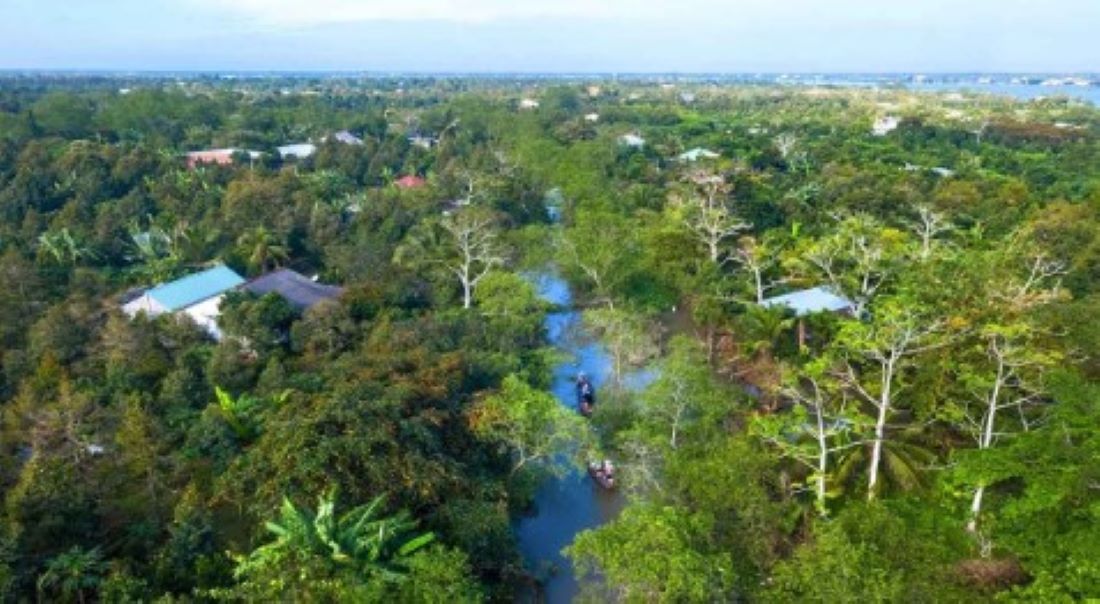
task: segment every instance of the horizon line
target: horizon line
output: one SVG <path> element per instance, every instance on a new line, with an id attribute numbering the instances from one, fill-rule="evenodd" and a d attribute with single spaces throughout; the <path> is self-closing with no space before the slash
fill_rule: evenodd
<path id="1" fill-rule="evenodd" d="M 1100 71 L 1072 70 L 841 70 L 831 71 L 767 70 L 743 70 L 693 71 L 571 70 L 433 70 L 401 69 L 397 70 L 326 68 L 292 69 L 268 68 L 137 68 L 33 67 L 0 67 L 0 74 L 25 73 L 40 73 L 138 75 L 186 74 L 207 75 L 269 74 L 282 75 L 315 74 L 320 75 L 354 75 L 367 77 L 422 76 L 613 76 L 648 76 L 652 77 L 675 76 L 782 76 L 795 77 L 818 76 L 909 76 L 1027 76 L 1061 75 L 1066 76 L 1100 76 Z"/>

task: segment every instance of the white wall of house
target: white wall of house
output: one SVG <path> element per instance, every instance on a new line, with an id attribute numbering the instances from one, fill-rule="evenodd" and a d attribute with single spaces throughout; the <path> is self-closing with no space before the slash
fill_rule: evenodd
<path id="1" fill-rule="evenodd" d="M 181 312 L 186 314 L 197 324 L 205 330 L 216 340 L 220 340 L 222 335 L 217 323 L 217 319 L 220 314 L 219 307 L 225 295 L 219 295 L 207 299 L 185 308 Z"/>
<path id="2" fill-rule="evenodd" d="M 146 293 L 122 306 L 122 310 L 128 317 L 133 318 L 142 311 L 152 318 L 168 311 Z"/>

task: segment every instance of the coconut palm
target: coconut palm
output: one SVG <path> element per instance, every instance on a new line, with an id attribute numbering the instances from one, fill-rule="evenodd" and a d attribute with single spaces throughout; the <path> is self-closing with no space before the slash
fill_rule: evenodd
<path id="1" fill-rule="evenodd" d="M 289 259 L 289 249 L 284 240 L 286 239 L 263 226 L 258 226 L 241 235 L 237 242 L 247 260 L 249 266 L 253 271 L 263 272 L 271 268 L 277 268 Z"/>
<path id="2" fill-rule="evenodd" d="M 744 354 L 750 358 L 766 357 L 771 355 L 778 345 L 779 339 L 794 326 L 795 320 L 787 315 L 783 308 L 770 308 L 757 305 L 748 305 L 744 313 L 738 318 L 736 326 Z"/>
<path id="3" fill-rule="evenodd" d="M 936 458 L 935 453 L 917 443 L 903 441 L 900 436 L 883 442 L 883 480 L 879 482 L 879 492 L 884 489 L 906 492 L 920 490 L 927 486 L 927 470 L 934 462 Z M 862 469 L 866 467 L 871 446 L 867 445 L 848 449 L 838 465 L 834 478 L 834 485 L 840 488 L 858 478 Z"/>
<path id="4" fill-rule="evenodd" d="M 75 545 L 72 549 L 55 557 L 48 562 L 44 571 L 37 580 L 37 589 L 39 601 L 53 601 L 78 602 L 82 604 L 86 601 L 86 592 L 93 590 L 99 585 L 103 573 L 106 569 L 106 565 L 102 560 L 100 551 L 96 548 L 86 551 Z"/>

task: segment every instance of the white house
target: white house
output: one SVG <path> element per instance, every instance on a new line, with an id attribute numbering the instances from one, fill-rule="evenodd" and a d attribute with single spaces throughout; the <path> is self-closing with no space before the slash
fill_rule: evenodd
<path id="1" fill-rule="evenodd" d="M 595 123 L 599 121 L 600 117 L 599 113 L 589 113 L 584 115 L 584 121 L 591 123 Z"/>
<path id="2" fill-rule="evenodd" d="M 519 109 L 529 110 L 537 108 L 541 105 L 537 100 L 529 98 L 522 98 L 519 103 Z"/>
<path id="3" fill-rule="evenodd" d="M 332 139 L 343 144 L 356 145 L 362 145 L 364 141 L 347 130 L 342 130 L 332 135 Z"/>
<path id="4" fill-rule="evenodd" d="M 894 116 L 884 116 L 884 117 L 877 118 L 872 127 L 872 133 L 876 136 L 884 136 L 898 127 L 900 120 Z"/>
<path id="5" fill-rule="evenodd" d="M 284 159 L 294 158 L 302 159 L 312 156 L 316 151 L 316 146 L 311 143 L 296 143 L 277 147 L 278 154 Z"/>
<path id="6" fill-rule="evenodd" d="M 694 162 L 703 159 L 715 159 L 721 156 L 720 154 L 704 148 L 695 148 L 680 154 L 677 158 L 683 162 Z"/>
<path id="7" fill-rule="evenodd" d="M 632 148 L 640 148 L 644 147 L 646 142 L 645 139 L 638 135 L 633 133 L 629 133 L 623 135 L 618 138 L 618 142 L 620 145 Z"/>
<path id="8" fill-rule="evenodd" d="M 438 139 L 434 137 L 418 135 L 413 135 L 406 138 L 412 147 L 413 146 L 428 150 L 432 149 L 436 145 L 438 144 Z"/>

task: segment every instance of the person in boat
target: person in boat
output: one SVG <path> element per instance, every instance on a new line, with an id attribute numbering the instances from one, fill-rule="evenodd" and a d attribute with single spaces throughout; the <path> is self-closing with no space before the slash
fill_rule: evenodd
<path id="1" fill-rule="evenodd" d="M 614 487 L 614 468 L 610 460 L 605 459 L 601 462 L 591 462 L 589 465 L 589 471 L 593 478 L 602 486 L 609 489 Z"/>
<path id="2" fill-rule="evenodd" d="M 595 403 L 595 395 L 594 388 L 585 373 L 581 372 L 578 376 L 576 383 L 576 387 L 578 403 L 579 408 L 582 414 L 587 416 L 592 413 Z"/>

